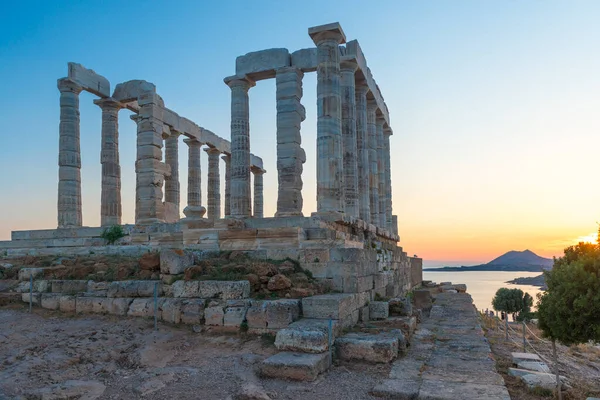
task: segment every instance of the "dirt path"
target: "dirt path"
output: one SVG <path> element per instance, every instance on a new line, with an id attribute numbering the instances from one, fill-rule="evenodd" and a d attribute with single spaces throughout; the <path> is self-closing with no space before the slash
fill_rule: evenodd
<path id="1" fill-rule="evenodd" d="M 148 320 L 98 316 L 74 316 L 37 309 L 30 315 L 22 306 L 0 307 L 0 399 L 66 398 L 107 399 L 163 399 L 167 398 L 188 399 L 235 399 L 242 389 L 253 388 L 272 399 L 370 399 L 369 393 L 376 381 L 389 372 L 389 366 L 337 365 L 315 383 L 298 383 L 273 380 L 261 380 L 255 376 L 256 364 L 277 351 L 271 341 L 256 336 L 220 335 L 194 333 L 189 327 L 179 327 L 160 324 L 158 333 L 152 330 L 153 322 Z"/>

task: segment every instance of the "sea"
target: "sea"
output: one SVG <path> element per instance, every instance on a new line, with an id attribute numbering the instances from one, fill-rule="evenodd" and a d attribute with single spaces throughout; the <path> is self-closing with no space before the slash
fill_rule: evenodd
<path id="1" fill-rule="evenodd" d="M 493 311 L 492 300 L 496 292 L 500 288 L 518 288 L 530 294 L 534 300 L 534 307 L 537 302 L 537 294 L 542 292 L 538 286 L 509 284 L 505 282 L 521 277 L 532 277 L 540 275 L 542 272 L 500 271 L 472 271 L 462 272 L 454 271 L 452 272 L 430 271 L 423 269 L 423 279 L 432 281 L 437 283 L 446 282 L 451 282 L 457 284 L 462 283 L 467 285 L 467 292 L 472 296 L 474 304 L 480 311 L 488 309 Z"/>

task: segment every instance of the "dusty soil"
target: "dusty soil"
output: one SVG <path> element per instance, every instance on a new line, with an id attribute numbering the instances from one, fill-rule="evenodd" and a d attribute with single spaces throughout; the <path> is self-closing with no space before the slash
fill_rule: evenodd
<path id="1" fill-rule="evenodd" d="M 600 397 L 600 348 L 590 345 L 583 345 L 568 347 L 557 344 L 557 351 L 559 362 L 559 370 L 561 375 L 567 377 L 571 388 L 563 393 L 563 400 L 584 400 L 588 397 Z M 523 352 L 522 339 L 522 325 L 518 323 L 510 324 L 509 332 L 512 339 L 505 341 L 505 332 L 501 329 L 504 325 L 498 326 L 497 322 L 485 316 L 483 325 L 493 353 L 497 363 L 497 370 L 503 377 L 512 399 L 533 400 L 555 398 L 555 395 L 541 391 L 533 394 L 519 378 L 508 375 L 508 368 L 512 367 L 511 352 Z M 527 327 L 534 333 L 526 333 L 527 340 L 543 358 L 554 373 L 554 366 L 552 362 L 552 355 L 551 344 L 542 342 L 542 335 L 535 325 L 529 323 Z M 528 343 L 527 352 L 533 353 L 534 351 Z"/>
<path id="2" fill-rule="evenodd" d="M 249 387 L 273 399 L 371 399 L 368 393 L 381 378 L 387 376 L 389 366 L 381 366 L 354 364 L 336 365 L 314 383 L 261 380 L 256 373 L 258 363 L 276 352 L 271 338 L 251 336 L 195 333 L 188 327 L 182 328 L 159 323 L 159 330 L 155 333 L 152 321 L 103 316 L 70 317 L 58 312 L 36 309 L 30 315 L 22 305 L 11 305 L 0 308 L 0 399 L 66 398 L 80 398 L 81 393 L 97 393 L 89 398 L 108 399 L 163 399 L 167 398 L 188 399 L 235 399 L 243 387 Z"/>

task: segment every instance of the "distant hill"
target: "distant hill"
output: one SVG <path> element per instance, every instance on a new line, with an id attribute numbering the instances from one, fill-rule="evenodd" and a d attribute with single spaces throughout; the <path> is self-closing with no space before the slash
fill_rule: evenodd
<path id="1" fill-rule="evenodd" d="M 427 271 L 521 271 L 542 272 L 540 271 L 551 269 L 553 265 L 553 259 L 541 257 L 529 250 L 522 251 L 510 251 L 485 264 L 472 266 L 450 267 L 427 269 Z"/>

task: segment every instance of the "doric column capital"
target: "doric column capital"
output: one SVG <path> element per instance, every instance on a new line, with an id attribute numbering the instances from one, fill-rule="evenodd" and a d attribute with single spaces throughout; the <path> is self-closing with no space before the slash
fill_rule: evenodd
<path id="1" fill-rule="evenodd" d="M 373 113 L 377 111 L 378 107 L 376 100 L 372 99 L 368 99 L 367 102 L 367 112 L 369 113 Z"/>
<path id="2" fill-rule="evenodd" d="M 338 44 L 342 44 L 346 42 L 346 38 L 344 33 L 339 23 L 335 22 L 329 24 L 312 27 L 308 29 L 308 33 L 312 40 L 317 45 L 325 41 L 334 41 Z"/>
<path id="3" fill-rule="evenodd" d="M 255 166 L 251 166 L 251 172 L 255 175 L 262 175 L 267 172 L 266 171 L 266 170 Z"/>
<path id="4" fill-rule="evenodd" d="M 256 85 L 255 81 L 246 76 L 239 76 L 231 76 L 224 79 L 225 84 L 226 84 L 233 90 L 231 91 L 238 90 L 242 90 L 246 92 L 252 87 Z"/>
<path id="5" fill-rule="evenodd" d="M 187 138 L 183 140 L 188 146 L 189 147 L 201 147 L 202 145 L 202 143 L 195 138 Z"/>
<path id="6" fill-rule="evenodd" d="M 340 63 L 340 72 L 345 73 L 343 72 L 354 73 L 358 70 L 358 65 L 355 59 L 349 59 L 347 60 L 342 60 Z"/>
<path id="7" fill-rule="evenodd" d="M 105 110 L 117 110 L 117 111 L 125 106 L 118 101 L 111 97 L 107 98 L 97 99 L 93 100 L 93 103 L 97 105 L 102 109 Z"/>
<path id="8" fill-rule="evenodd" d="M 60 92 L 72 92 L 76 94 L 79 94 L 83 89 L 80 85 L 73 81 L 68 78 L 62 78 L 57 80 L 57 86 Z"/>
<path id="9" fill-rule="evenodd" d="M 213 147 L 209 147 L 204 149 L 209 155 L 214 155 L 216 154 L 217 156 L 222 153 L 221 152 L 219 149 Z"/>

